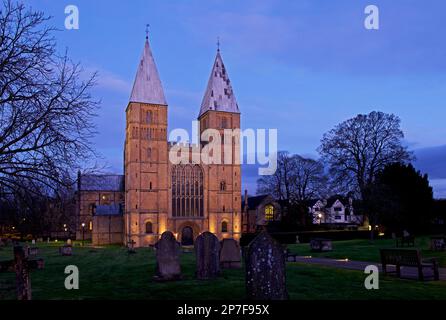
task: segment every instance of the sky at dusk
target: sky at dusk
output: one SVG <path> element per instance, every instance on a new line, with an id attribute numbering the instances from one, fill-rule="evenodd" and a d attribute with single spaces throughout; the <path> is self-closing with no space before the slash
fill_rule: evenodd
<path id="1" fill-rule="evenodd" d="M 67 48 L 72 59 L 81 62 L 87 72 L 99 71 L 98 85 L 94 90 L 94 97 L 101 100 L 101 108 L 96 119 L 98 134 L 93 142 L 112 172 L 122 174 L 125 119 L 125 111 L 144 43 L 146 23 L 150 24 L 150 41 L 169 106 L 169 130 L 176 128 L 191 129 L 191 121 L 197 117 L 216 52 L 217 36 L 221 39 L 221 51 L 242 115 L 242 128 L 277 128 L 279 149 L 315 158 L 322 135 L 339 123 L 358 114 L 376 110 L 396 114 L 401 118 L 406 144 L 416 155 L 415 167 L 428 174 L 436 196 L 446 198 L 446 24 L 445 20 L 446 2 L 442 0 L 421 1 L 407 0 L 342 0 L 336 1 L 314 0 L 287 1 L 253 0 L 236 1 L 232 0 L 207 1 L 201 0 L 164 1 L 134 0 L 130 1 L 104 0 L 86 1 L 25 0 L 25 3 L 52 16 L 50 24 L 59 29 L 56 36 L 61 53 Z M 371 3 L 380 8 L 380 30 L 364 29 L 364 8 Z M 80 30 L 64 30 L 65 6 L 75 4 L 80 12 Z M 243 185 L 254 195 L 257 169 L 244 166 Z"/>

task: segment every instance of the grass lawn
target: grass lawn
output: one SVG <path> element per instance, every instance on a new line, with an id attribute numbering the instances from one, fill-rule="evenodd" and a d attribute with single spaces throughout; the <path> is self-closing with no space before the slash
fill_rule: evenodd
<path id="1" fill-rule="evenodd" d="M 243 270 L 224 270 L 220 278 L 214 281 L 199 281 L 194 279 L 195 262 L 194 253 L 184 253 L 181 258 L 184 280 L 166 283 L 159 283 L 152 281 L 155 268 L 154 250 L 146 248 L 138 249 L 136 254 L 128 255 L 126 249 L 114 246 L 101 248 L 73 247 L 74 255 L 70 257 L 63 257 L 58 254 L 57 245 L 40 245 L 40 256 L 45 258 L 45 270 L 34 270 L 31 275 L 33 300 L 86 299 L 214 299 L 237 300 L 243 299 L 245 295 Z M 381 277 L 380 290 L 366 290 L 363 284 L 365 276 L 362 272 L 307 265 L 295 263 L 287 263 L 287 287 L 291 299 L 313 300 L 318 299 L 446 299 L 446 282 L 423 282 L 385 277 Z M 80 272 L 80 289 L 68 291 L 64 287 L 64 270 L 67 265 L 76 265 Z M 14 273 L 0 273 L 0 300 L 14 298 Z M 335 244 L 335 251 L 349 252 L 349 258 L 353 259 L 361 256 L 361 244 L 357 249 L 355 244 L 363 243 L 359 242 L 344 242 Z M 12 259 L 12 248 L 3 248 L 0 252 L 0 260 Z M 365 260 L 374 260 L 375 254 L 371 252 L 363 255 Z M 304 250 L 307 245 L 297 245 L 292 248 L 305 254 Z M 355 245 L 347 250 L 348 243 Z"/>
<path id="2" fill-rule="evenodd" d="M 333 251 L 331 252 L 316 253 L 311 251 L 308 244 L 289 245 L 289 248 L 291 252 L 304 256 L 322 257 L 339 259 L 343 259 L 347 258 L 351 260 L 378 262 L 380 261 L 379 248 L 395 248 L 395 240 L 391 239 L 385 239 L 379 238 L 370 243 L 370 240 L 363 240 L 337 241 L 333 242 Z M 434 257 L 438 258 L 439 263 L 441 267 L 446 267 L 446 252 L 434 252 L 429 249 L 430 243 L 430 237 L 426 236 L 424 237 L 417 237 L 415 243 L 415 248 L 420 249 L 423 258 L 427 258 Z"/>

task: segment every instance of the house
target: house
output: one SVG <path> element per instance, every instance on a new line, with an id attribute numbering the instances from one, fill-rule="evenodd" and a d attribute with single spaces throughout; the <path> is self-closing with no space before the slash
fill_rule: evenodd
<path id="1" fill-rule="evenodd" d="M 355 215 L 353 200 L 351 197 L 345 197 L 337 195 L 326 199 L 320 199 L 312 200 L 308 201 L 309 206 L 308 207 L 309 212 L 312 217 L 313 224 L 362 224 L 363 217 L 360 215 Z"/>
<path id="2" fill-rule="evenodd" d="M 282 217 L 282 208 L 281 204 L 277 201 L 270 195 L 261 195 L 252 197 L 248 197 L 246 190 L 244 200 L 242 204 L 242 233 L 254 233 L 262 229 L 267 226 L 271 222 L 280 221 Z"/>

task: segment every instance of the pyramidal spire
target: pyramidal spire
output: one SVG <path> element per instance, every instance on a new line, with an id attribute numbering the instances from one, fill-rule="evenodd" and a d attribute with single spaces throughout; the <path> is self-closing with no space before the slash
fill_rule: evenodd
<path id="1" fill-rule="evenodd" d="M 163 105 L 167 105 L 166 98 L 165 100 L 164 91 L 159 76 L 149 43 L 148 36 L 146 36 L 146 39 L 143 53 L 139 64 L 130 98 L 130 102 L 145 103 Z"/>
<path id="2" fill-rule="evenodd" d="M 210 110 L 238 113 L 240 112 L 232 88 L 229 77 L 221 57 L 220 51 L 218 48 L 216 57 L 208 83 L 207 87 L 201 106 L 199 117 L 206 112 Z"/>

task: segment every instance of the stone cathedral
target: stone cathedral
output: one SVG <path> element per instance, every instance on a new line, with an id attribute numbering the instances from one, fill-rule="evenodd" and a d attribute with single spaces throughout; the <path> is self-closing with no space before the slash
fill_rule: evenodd
<path id="1" fill-rule="evenodd" d="M 139 63 L 129 102 L 126 108 L 126 125 L 124 155 L 124 175 L 79 175 L 77 198 L 78 206 L 77 238 L 92 239 L 93 244 L 128 243 L 133 242 L 136 247 L 148 246 L 155 243 L 164 231 L 172 231 L 182 245 L 192 245 L 196 236 L 205 231 L 209 231 L 217 235 L 218 239 L 229 238 L 239 239 L 241 235 L 241 168 L 239 164 L 239 137 L 231 137 L 232 159 L 228 165 L 225 160 L 220 164 L 206 164 L 193 162 L 174 164 L 169 160 L 169 153 L 175 145 L 168 141 L 168 116 L 169 108 L 147 36 L 141 59 Z M 240 113 L 232 88 L 230 80 L 219 50 L 217 52 L 201 105 L 198 111 L 199 133 L 209 128 L 218 130 L 222 143 L 228 138 L 223 133 L 225 129 L 240 129 Z M 187 145 L 187 152 L 190 159 L 210 142 L 203 141 L 197 137 L 198 145 Z"/>

